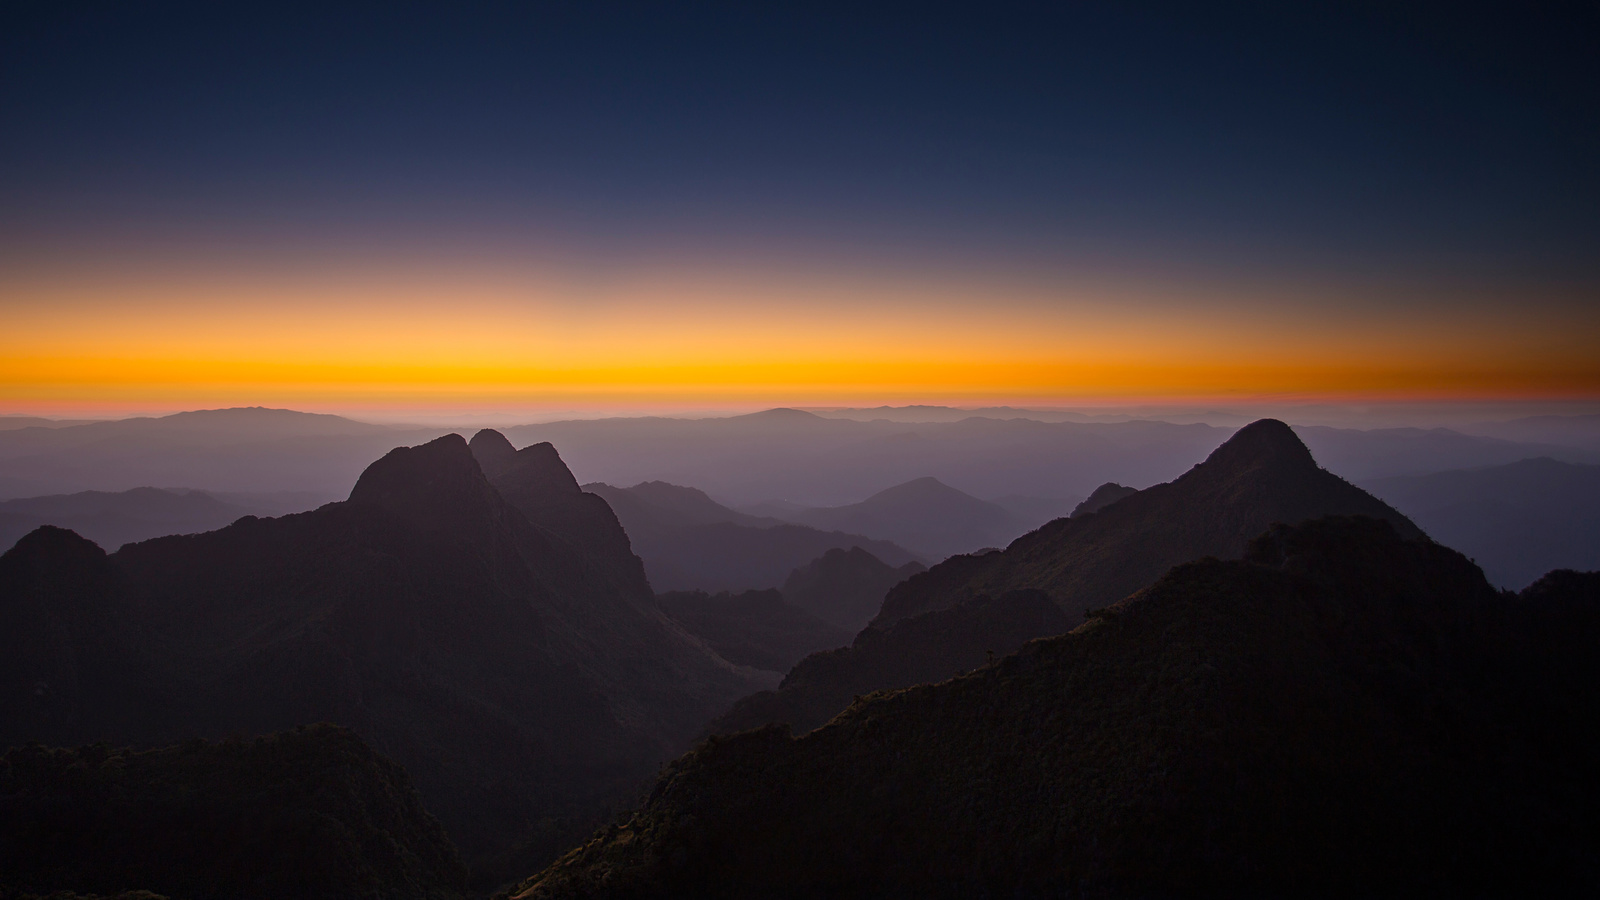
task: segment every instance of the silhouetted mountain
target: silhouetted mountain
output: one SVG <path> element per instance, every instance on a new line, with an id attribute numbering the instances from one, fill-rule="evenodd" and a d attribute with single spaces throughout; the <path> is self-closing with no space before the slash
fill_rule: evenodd
<path id="1" fill-rule="evenodd" d="M 652 593 L 642 561 L 633 552 L 627 535 L 605 498 L 582 490 L 552 445 L 540 442 L 517 451 L 501 433 L 487 428 L 478 432 L 469 445 L 491 483 L 508 502 L 524 514 L 529 520 L 565 540 L 571 552 L 588 558 L 597 576 L 614 581 L 617 588 L 637 602 L 647 602 Z"/>
<path id="2" fill-rule="evenodd" d="M 510 893 L 515 898 L 769 897 L 889 897 L 1592 896 L 1598 889 L 1600 782 L 1600 575 L 1558 574 L 1518 597 L 1497 595 L 1465 557 L 1425 540 L 1401 541 L 1390 522 L 1330 519 L 1270 530 L 1242 560 L 1190 562 L 1063 636 L 1037 641 L 993 665 L 946 682 L 862 698 L 826 727 L 796 739 L 779 725 L 711 741 L 667 768 L 645 806 Z"/>
<path id="3" fill-rule="evenodd" d="M 651 480 L 623 489 L 600 483 L 583 486 L 606 498 L 615 508 L 624 510 L 629 520 L 640 518 L 662 526 L 675 526 L 726 523 L 765 527 L 781 524 L 782 520 L 751 515 L 723 506 L 698 489 Z"/>
<path id="4" fill-rule="evenodd" d="M 743 702 L 710 726 L 713 733 L 761 724 L 751 717 L 764 712 L 783 713 L 797 732 L 816 728 L 841 710 L 850 697 L 876 690 L 905 687 L 913 682 L 886 680 L 889 673 L 916 672 L 935 678 L 950 676 L 987 651 L 1010 653 L 1027 640 L 1053 632 L 1002 627 L 973 632 L 955 659 L 950 641 L 923 645 L 919 629 L 889 628 L 897 622 L 931 612 L 980 603 L 1021 590 L 1043 590 L 1063 611 L 1068 628 L 1090 609 L 1107 605 L 1149 584 L 1173 565 L 1203 557 L 1238 558 L 1251 537 L 1276 522 L 1298 522 L 1331 514 L 1360 514 L 1391 521 L 1408 538 L 1423 534 L 1403 516 L 1366 493 L 1318 467 L 1295 433 L 1280 421 L 1262 420 L 1241 430 L 1178 480 L 1126 496 L 1097 512 L 1054 521 L 1012 543 L 1006 550 L 954 557 L 889 589 L 879 614 L 849 649 L 837 651 L 826 665 L 795 678 L 811 661 L 802 661 L 780 687 L 778 701 Z M 857 660 L 854 650 L 871 644 L 873 651 Z"/>
<path id="5" fill-rule="evenodd" d="M 404 770 L 373 752 L 349 730 L 321 725 L 244 741 L 232 739 L 213 745 L 200 740 L 142 753 L 100 744 L 75 749 L 15 748 L 0 757 L 0 894 L 28 891 L 49 894 L 58 891 L 112 893 L 145 888 L 178 898 L 374 897 L 443 900 L 465 896 L 467 872 L 437 821 L 425 811 Z"/>
<path id="6" fill-rule="evenodd" d="M 1128 495 L 1093 514 L 1052 522 L 1016 541 L 1002 553 L 962 560 L 947 568 L 940 565 L 892 589 L 875 624 L 884 624 L 925 611 L 952 606 L 963 598 L 1024 588 L 1045 589 L 1071 617 L 1110 603 L 1150 583 L 1174 564 L 1206 556 L 1238 558 L 1251 538 L 1275 522 L 1294 523 L 1329 515 L 1364 515 L 1389 521 L 1407 538 L 1423 535 L 1408 519 L 1369 494 L 1319 467 L 1296 433 L 1279 421 L 1266 419 L 1240 429 L 1204 461 L 1174 481 Z"/>
<path id="7" fill-rule="evenodd" d="M 1491 584 L 1520 589 L 1543 573 L 1557 568 L 1600 569 L 1600 466 L 1576 465 L 1549 459 L 1529 459 L 1503 466 L 1369 481 L 1364 486 L 1408 515 L 1437 540 L 1468 555 L 1482 567 Z"/>
<path id="8" fill-rule="evenodd" d="M 788 574 L 832 549 L 860 546 L 896 566 L 916 560 L 911 553 L 890 542 L 754 517 L 722 506 L 697 489 L 656 482 L 621 488 L 595 482 L 583 487 L 606 499 L 624 527 L 633 549 L 642 558 L 652 586 L 658 591 L 685 590 L 726 591 L 773 588 L 783 583 Z"/>
<path id="9" fill-rule="evenodd" d="M 1078 517 L 1089 513 L 1093 513 L 1127 496 L 1137 493 L 1138 489 L 1109 482 L 1095 489 L 1090 496 L 1072 510 L 1070 517 Z"/>
<path id="10" fill-rule="evenodd" d="M 170 490 L 145 487 L 117 493 L 95 491 L 0 501 L 0 548 L 8 548 L 22 536 L 44 524 L 70 529 L 102 546 L 115 548 L 124 544 L 166 535 L 193 533 L 218 529 L 247 514 L 256 514 L 261 511 L 224 502 L 204 492 Z"/>
<path id="11" fill-rule="evenodd" d="M 142 739 L 151 720 L 168 712 L 156 702 L 161 683 L 171 680 L 165 659 L 145 629 L 144 615 L 127 597 L 120 574 L 97 545 L 68 530 L 44 525 L 24 537 L 0 558 L 0 747 L 31 741 L 74 744 L 105 738 Z"/>
<path id="12" fill-rule="evenodd" d="M 929 477 L 923 477 L 877 492 L 862 502 L 836 507 L 814 508 L 791 514 L 790 520 L 822 529 L 858 533 L 892 542 L 935 559 L 990 546 L 1003 545 L 1039 523 L 1024 521 L 1002 507 L 971 496 Z"/>
<path id="13" fill-rule="evenodd" d="M 926 566 L 914 561 L 893 568 L 858 546 L 848 549 L 836 548 L 790 573 L 781 588 L 785 600 L 817 617 L 848 630 L 846 640 L 876 615 L 889 588 L 910 576 L 926 570 Z"/>
<path id="14" fill-rule="evenodd" d="M 708 716 L 760 683 L 709 651 L 656 608 L 630 560 L 574 551 L 572 538 L 595 522 L 542 511 L 548 527 L 533 523 L 490 485 L 462 437 L 449 435 L 418 447 L 395 449 L 367 468 L 345 502 L 277 519 L 245 518 L 220 531 L 130 544 L 109 557 L 72 534 L 43 528 L 0 557 L 0 615 L 21 624 L 3 635 L 26 652 L 1 666 L 0 696 L 28 698 L 0 722 L 0 745 L 30 740 L 70 745 L 104 739 L 150 746 L 200 736 L 265 733 L 319 720 L 347 725 L 407 768 L 427 802 L 469 855 L 502 849 L 532 827 L 589 812 L 625 793 L 695 734 Z M 130 640 L 139 663 L 125 685 L 114 668 Z M 137 704 L 117 702 L 116 690 L 147 692 Z M 559 466 L 538 448 L 517 458 Z"/>
<path id="15" fill-rule="evenodd" d="M 739 594 L 723 592 L 714 595 L 701 591 L 664 593 L 657 596 L 656 601 L 666 614 L 731 662 L 778 674 L 786 672 L 809 653 L 844 645 L 851 637 L 850 631 L 824 621 L 789 603 L 778 590 L 748 590 Z"/>

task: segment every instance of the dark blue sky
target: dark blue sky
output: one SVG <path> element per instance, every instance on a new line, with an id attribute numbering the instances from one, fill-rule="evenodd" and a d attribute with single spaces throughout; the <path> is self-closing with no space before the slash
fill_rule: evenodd
<path id="1" fill-rule="evenodd" d="M 1600 5 L 1483 9 L 1355 4 L 1180 6 L 964 5 L 641 7 L 586 3 L 304 5 L 9 2 L 0 19 L 0 227 L 13 247 L 70 258 L 107 242 L 324 243 L 362 245 L 480 242 L 512 250 L 533 242 L 581 255 L 687 245 L 698 251 L 1065 263 L 1090 259 L 1131 266 L 1421 273 L 1595 287 L 1600 239 Z"/>

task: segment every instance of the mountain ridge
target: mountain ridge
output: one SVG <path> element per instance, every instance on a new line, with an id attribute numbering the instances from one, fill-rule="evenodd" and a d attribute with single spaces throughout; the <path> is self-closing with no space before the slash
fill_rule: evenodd
<path id="1" fill-rule="evenodd" d="M 532 521 L 487 480 L 464 438 L 452 433 L 417 447 L 397 448 L 369 465 L 343 502 L 271 520 L 247 516 L 218 531 L 132 543 L 109 555 L 71 532 L 42 528 L 0 557 L 0 641 L 15 651 L 0 667 L 0 695 L 19 704 L 0 721 L 0 741 L 42 740 L 65 745 L 101 739 L 150 747 L 197 737 L 266 733 L 317 720 L 344 724 L 403 766 L 465 854 L 477 860 L 506 851 L 526 833 L 559 834 L 554 822 L 578 821 L 633 789 L 659 762 L 687 744 L 710 714 L 765 681 L 731 665 L 660 612 L 614 518 L 617 545 L 574 551 L 589 523 L 544 506 L 544 525 Z M 579 493 L 571 499 L 604 509 L 604 500 Z"/>
<path id="2" fill-rule="evenodd" d="M 1268 530 L 1237 560 L 1206 559 L 1181 565 L 1073 629 L 948 681 L 863 696 L 825 727 L 795 738 L 781 725 L 710 740 L 665 769 L 648 801 L 503 896 L 517 900 L 668 897 L 1329 896 L 1380 894 L 1585 896 L 1600 888 L 1594 858 L 1600 664 L 1590 649 L 1600 634 L 1600 573 L 1556 573 L 1519 597 L 1500 595 L 1459 553 L 1421 539 L 1403 540 L 1385 520 L 1333 517 Z"/>
<path id="3" fill-rule="evenodd" d="M 1425 537 L 1407 518 L 1354 486 L 1321 469 L 1290 427 L 1275 420 L 1261 420 L 1237 432 L 1179 478 L 1123 497 L 1096 512 L 1053 521 L 1013 542 L 1003 551 L 954 556 L 889 588 L 879 612 L 848 648 L 801 660 L 778 689 L 746 696 L 708 726 L 709 733 L 728 733 L 782 721 L 801 733 L 822 725 L 862 693 L 909 686 L 906 677 L 935 681 L 982 662 L 990 652 L 1005 655 L 1030 639 L 1047 636 L 1046 627 L 1071 628 L 1091 609 L 1102 608 L 1152 583 L 1174 565 L 1202 557 L 1239 558 L 1253 536 L 1279 521 L 1299 521 L 1331 514 L 1364 514 L 1392 522 L 1408 539 Z M 1060 619 L 1029 614 L 1015 627 L 1004 619 L 1006 605 L 996 603 L 1020 591 L 1040 591 L 1061 609 Z M 931 614 L 963 625 L 899 627 Z"/>

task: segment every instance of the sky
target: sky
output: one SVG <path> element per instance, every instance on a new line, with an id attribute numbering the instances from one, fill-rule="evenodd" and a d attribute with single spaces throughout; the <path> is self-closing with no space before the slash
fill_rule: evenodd
<path id="1" fill-rule="evenodd" d="M 256 405 L 335 411 L 754 408 L 777 405 L 1600 401 L 1600 8 L 1365 4 L 882 4 L 106 4 L 20 0 L 0 11 L 0 412 L 58 415 Z"/>

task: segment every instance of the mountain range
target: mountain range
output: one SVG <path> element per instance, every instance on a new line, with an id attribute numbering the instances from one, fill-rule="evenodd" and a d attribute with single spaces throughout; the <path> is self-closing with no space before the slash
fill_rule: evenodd
<path id="1" fill-rule="evenodd" d="M 103 740 L 149 747 L 200 737 L 266 733 L 321 720 L 347 726 L 406 768 L 426 802 L 480 873 L 491 873 L 498 853 L 506 866 L 523 866 L 560 846 L 567 826 L 624 797 L 662 761 L 680 751 L 710 716 L 767 679 L 721 658 L 656 607 L 641 565 L 603 499 L 583 493 L 552 448 L 536 446 L 496 456 L 494 435 L 476 443 L 501 489 L 491 483 L 467 442 L 453 433 L 420 446 L 392 450 L 362 472 L 346 501 L 275 519 L 246 517 L 218 531 L 132 543 L 111 554 L 68 530 L 40 527 L 0 557 L 0 745 L 34 741 L 71 745 Z"/>
<path id="2" fill-rule="evenodd" d="M 927 476 L 975 497 L 1085 498 L 1097 486 L 1109 481 L 1140 488 L 1174 479 L 1235 431 L 1237 427 L 1149 420 L 1045 422 L 1031 419 L 972 416 L 941 422 L 858 421 L 818 416 L 796 410 L 773 410 L 742 416 L 697 419 L 625 418 L 542 423 L 501 429 L 518 444 L 548 440 L 560 446 L 581 480 L 630 485 L 652 480 L 694 486 L 738 509 L 776 498 L 808 508 L 852 504 L 888 486 Z M 1448 429 L 1390 428 L 1362 429 L 1307 426 L 1296 430 L 1323 465 L 1352 481 L 1500 464 L 1541 456 L 1577 463 L 1600 463 L 1600 447 L 1462 434 Z"/>
<path id="3" fill-rule="evenodd" d="M 1147 588 L 1096 612 L 1069 634 L 1043 639 L 954 680 L 859 698 L 827 726 L 797 738 L 781 725 L 711 740 L 665 769 L 647 803 L 502 897 L 523 900 L 570 898 L 900 897 L 1591 896 L 1599 889 L 1593 812 L 1600 791 L 1600 655 L 1600 574 L 1553 573 L 1518 596 L 1498 594 L 1465 557 L 1381 520 L 1335 517 L 1269 529 L 1237 560 L 1204 559 L 1176 567 Z"/>
<path id="4" fill-rule="evenodd" d="M 342 496 L 369 462 L 394 446 L 431 440 L 448 429 L 374 425 L 337 416 L 276 409 L 242 408 L 186 412 L 162 417 L 143 417 L 55 427 L 34 426 L 0 431 L 0 499 L 95 490 L 115 492 L 150 485 L 204 490 L 210 492 L 311 492 L 324 502 Z"/>
<path id="5" fill-rule="evenodd" d="M 1028 640 L 1070 627 L 1090 609 L 1104 607 L 1153 582 L 1172 566 L 1201 557 L 1238 558 L 1252 537 L 1277 522 L 1299 522 L 1327 515 L 1364 515 L 1388 521 L 1406 538 L 1421 538 L 1423 533 L 1403 515 L 1319 466 L 1291 428 L 1275 420 L 1261 420 L 1240 430 L 1182 477 L 1117 499 L 1093 513 L 1053 521 L 999 551 L 954 557 L 891 588 L 878 614 L 848 648 L 803 659 L 778 687 L 743 699 L 709 727 L 712 733 L 728 733 L 780 721 L 804 732 L 823 724 L 859 694 L 944 678 L 983 663 L 990 653 L 1007 654 Z M 1041 615 L 1028 592 L 1039 592 L 1059 609 L 1060 616 Z M 1020 617 L 1014 625 L 1006 616 L 1014 605 Z M 937 613 L 932 623 L 917 624 L 917 618 Z"/>

